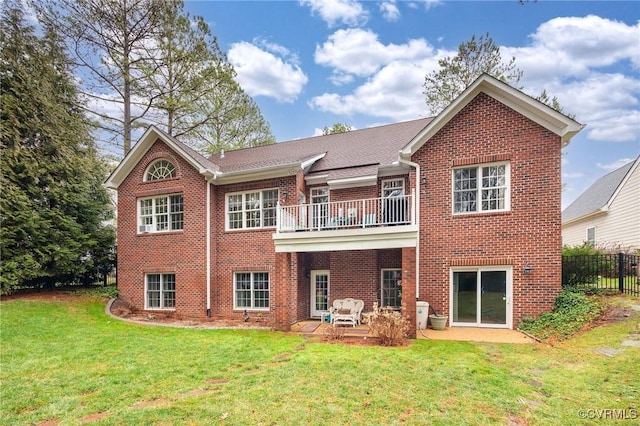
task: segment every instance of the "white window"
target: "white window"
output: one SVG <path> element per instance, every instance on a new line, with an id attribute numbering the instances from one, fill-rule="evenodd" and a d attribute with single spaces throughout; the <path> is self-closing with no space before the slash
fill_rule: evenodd
<path id="1" fill-rule="evenodd" d="M 404 195 L 404 179 L 392 179 L 388 180 L 384 180 L 382 183 L 382 192 L 381 196 L 384 198 L 390 197 L 394 197 Z"/>
<path id="2" fill-rule="evenodd" d="M 139 199 L 138 229 L 138 233 L 175 231 L 183 229 L 183 194 L 173 195 Z"/>
<path id="3" fill-rule="evenodd" d="M 175 309 L 175 304 L 176 300 L 175 293 L 175 274 L 170 273 L 164 274 L 146 274 L 145 280 L 146 294 L 146 309 Z"/>
<path id="4" fill-rule="evenodd" d="M 275 227 L 276 223 L 276 211 L 278 199 L 278 189 L 265 190 L 239 193 L 227 194 L 226 201 L 227 220 L 226 227 L 227 230 Z"/>
<path id="5" fill-rule="evenodd" d="M 269 272 L 236 272 L 234 275 L 234 309 L 261 310 L 269 310 Z"/>
<path id="6" fill-rule="evenodd" d="M 594 246 L 596 241 L 596 228 L 594 227 L 590 227 L 586 229 L 586 242 L 591 245 Z"/>
<path id="7" fill-rule="evenodd" d="M 499 211 L 508 211 L 510 207 L 510 170 L 509 163 L 499 163 L 487 165 L 453 169 L 453 214 Z"/>
<path id="8" fill-rule="evenodd" d="M 381 307 L 401 308 L 402 287 L 401 274 L 401 269 L 383 269 L 382 272 L 381 295 Z"/>
<path id="9" fill-rule="evenodd" d="M 176 171 L 174 165 L 170 162 L 166 160 L 158 160 L 151 164 L 147 170 L 145 174 L 145 181 L 159 180 L 172 178 L 176 177 Z"/>

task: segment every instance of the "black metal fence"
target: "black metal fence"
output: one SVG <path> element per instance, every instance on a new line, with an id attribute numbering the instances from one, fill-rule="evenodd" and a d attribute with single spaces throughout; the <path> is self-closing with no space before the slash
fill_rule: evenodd
<path id="1" fill-rule="evenodd" d="M 640 296 L 640 278 L 639 255 L 620 253 L 616 254 L 574 255 L 562 257 L 562 281 L 563 287 L 595 288 L 615 291 L 635 296 Z"/>

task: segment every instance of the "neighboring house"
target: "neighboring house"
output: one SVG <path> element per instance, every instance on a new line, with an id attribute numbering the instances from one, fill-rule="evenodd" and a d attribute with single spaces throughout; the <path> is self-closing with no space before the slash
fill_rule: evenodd
<path id="1" fill-rule="evenodd" d="M 164 313 L 183 318 L 263 318 L 277 329 L 287 330 L 296 321 L 319 316 L 335 299 L 349 297 L 363 300 L 368 312 L 375 303 L 402 309 L 405 316 L 415 322 L 417 301 L 427 301 L 439 314 L 448 314 L 450 326 L 515 328 L 523 317 L 532 317 L 550 309 L 561 286 L 561 150 L 582 127 L 579 123 L 488 75 L 483 75 L 437 117 L 227 152 L 206 158 L 159 130 L 151 126 L 106 182 L 118 191 L 118 292 L 135 310 Z"/>
<path id="2" fill-rule="evenodd" d="M 562 230 L 563 244 L 570 246 L 576 246 L 587 242 L 596 246 L 605 248 L 626 250 L 631 249 L 640 250 L 640 156 L 633 161 L 610 173 L 600 178 L 562 212 Z"/>

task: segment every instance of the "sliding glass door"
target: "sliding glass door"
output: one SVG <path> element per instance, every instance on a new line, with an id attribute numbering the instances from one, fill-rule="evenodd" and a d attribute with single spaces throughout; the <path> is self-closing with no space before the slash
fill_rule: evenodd
<path id="1" fill-rule="evenodd" d="M 452 271 L 451 293 L 451 310 L 452 316 L 451 321 L 452 325 L 505 328 L 511 328 L 511 269 L 502 267 L 485 267 L 472 269 L 468 268 Z"/>

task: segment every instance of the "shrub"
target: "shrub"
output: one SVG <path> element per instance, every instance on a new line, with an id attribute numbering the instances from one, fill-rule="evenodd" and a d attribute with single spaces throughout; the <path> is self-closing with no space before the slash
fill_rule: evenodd
<path id="1" fill-rule="evenodd" d="M 533 335 L 541 339 L 546 339 L 552 337 L 563 340 L 578 332 L 587 324 L 599 316 L 604 311 L 604 305 L 597 299 L 593 297 L 587 297 L 584 291 L 570 288 L 563 290 L 555 300 L 553 312 L 549 313 L 544 313 L 537 318 L 533 318 L 523 319 L 519 326 L 520 329 Z"/>
<path id="2" fill-rule="evenodd" d="M 409 333 L 412 326 L 407 319 L 403 317 L 401 313 L 397 311 L 385 309 L 379 309 L 376 303 L 374 305 L 374 311 L 370 321 L 370 328 L 373 335 L 379 338 L 382 345 L 387 346 L 397 346 L 407 343 Z"/>
<path id="3" fill-rule="evenodd" d="M 342 327 L 338 327 L 333 324 L 329 324 L 324 330 L 325 340 L 330 341 L 338 341 L 343 339 L 345 335 L 345 331 Z"/>
<path id="4" fill-rule="evenodd" d="M 601 272 L 602 268 L 609 268 L 602 262 L 596 260 L 598 255 L 603 255 L 601 251 L 590 244 L 586 242 L 579 246 L 564 246 L 562 250 L 563 261 L 562 264 L 562 287 L 574 287 L 582 285 L 595 284 Z"/>

